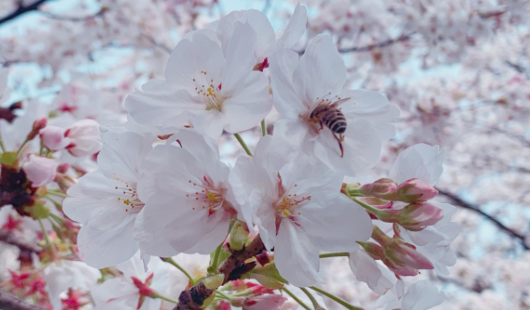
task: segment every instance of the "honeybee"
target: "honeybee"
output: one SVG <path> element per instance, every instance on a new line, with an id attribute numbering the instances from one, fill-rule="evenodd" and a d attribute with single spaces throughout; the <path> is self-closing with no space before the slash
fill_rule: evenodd
<path id="1" fill-rule="evenodd" d="M 314 122 L 318 122 L 320 125 L 320 130 L 322 130 L 324 125 L 330 129 L 334 137 L 337 141 L 339 145 L 341 153 L 342 158 L 344 154 L 344 150 L 342 144 L 344 140 L 343 133 L 346 131 L 347 125 L 346 119 L 344 115 L 337 107 L 342 103 L 350 99 L 351 98 L 345 98 L 337 101 L 333 103 L 322 103 L 317 106 L 311 113 L 309 119 Z"/>

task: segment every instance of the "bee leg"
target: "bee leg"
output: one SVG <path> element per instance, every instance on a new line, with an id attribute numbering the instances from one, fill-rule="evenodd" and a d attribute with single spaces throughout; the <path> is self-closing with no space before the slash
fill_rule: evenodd
<path id="1" fill-rule="evenodd" d="M 321 127 L 320 126 L 320 130 L 323 130 L 323 122 L 321 121 L 319 122 Z"/>
<path id="2" fill-rule="evenodd" d="M 333 134 L 334 137 L 337 141 L 339 145 L 341 152 L 341 156 L 342 158 L 344 154 L 344 150 L 342 144 L 343 138 L 341 134 L 341 138 L 337 137 L 337 135 L 335 134 Z"/>

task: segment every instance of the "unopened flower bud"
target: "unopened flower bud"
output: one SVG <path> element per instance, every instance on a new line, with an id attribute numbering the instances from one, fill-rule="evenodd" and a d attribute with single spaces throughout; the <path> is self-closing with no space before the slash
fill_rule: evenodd
<path id="1" fill-rule="evenodd" d="M 442 209 L 434 205 L 429 203 L 424 202 L 422 203 L 416 203 L 407 205 L 400 213 L 399 224 L 404 228 L 411 231 L 420 231 L 427 227 L 435 224 L 443 218 L 442 213 Z"/>
<path id="2" fill-rule="evenodd" d="M 58 173 L 65 174 L 68 170 L 70 166 L 68 163 L 62 163 L 58 165 L 57 170 Z"/>
<path id="3" fill-rule="evenodd" d="M 224 274 L 217 274 L 219 275 L 212 276 L 204 279 L 202 282 L 207 289 L 214 290 L 221 286 L 224 280 Z"/>
<path id="4" fill-rule="evenodd" d="M 47 121 L 48 120 L 44 117 L 40 119 L 39 119 L 34 122 L 31 130 L 29 134 L 27 135 L 26 140 L 29 141 L 33 140 L 39 133 L 40 130 L 46 127 Z"/>
<path id="5" fill-rule="evenodd" d="M 394 241 L 388 243 L 384 248 L 384 252 L 386 257 L 393 263 L 400 266 L 407 266 L 416 269 L 433 269 L 434 267 L 432 263 L 426 257 L 416 250 L 414 246 L 399 239 L 391 239 Z"/>
<path id="6" fill-rule="evenodd" d="M 374 243 L 370 242 L 358 242 L 358 244 L 362 246 L 365 251 L 375 260 L 380 260 L 384 258 L 385 256 L 382 247 Z"/>
<path id="7" fill-rule="evenodd" d="M 236 250 L 240 250 L 244 247 L 245 243 L 248 239 L 249 235 L 249 232 L 245 224 L 239 221 L 238 221 L 234 223 L 230 232 L 230 249 Z"/>
<path id="8" fill-rule="evenodd" d="M 27 177 L 31 182 L 33 187 L 37 187 L 49 184 L 54 180 L 56 173 L 57 169 L 57 165 L 56 161 L 52 159 L 31 154 L 29 157 L 29 160 L 22 165 L 22 169 L 25 173 Z"/>
<path id="9" fill-rule="evenodd" d="M 363 195 L 386 199 L 385 198 L 395 192 L 397 188 L 397 184 L 393 180 L 386 178 L 382 178 L 372 183 L 363 185 L 360 190 Z"/>
<path id="10" fill-rule="evenodd" d="M 92 155 L 96 153 L 101 149 L 102 145 L 100 138 L 99 125 L 96 121 L 88 119 L 84 119 L 73 124 L 65 133 L 65 137 L 70 138 L 70 143 L 66 148 L 71 155 L 78 157 Z"/>
<path id="11" fill-rule="evenodd" d="M 65 138 L 65 129 L 55 126 L 47 126 L 40 130 L 39 134 L 42 144 L 48 149 L 54 151 L 58 151 L 64 149 L 70 142 L 69 138 Z"/>
<path id="12" fill-rule="evenodd" d="M 411 179 L 406 181 L 398 186 L 395 200 L 411 203 L 416 202 L 423 202 L 433 198 L 438 194 L 438 191 L 432 186 L 418 179 Z"/>

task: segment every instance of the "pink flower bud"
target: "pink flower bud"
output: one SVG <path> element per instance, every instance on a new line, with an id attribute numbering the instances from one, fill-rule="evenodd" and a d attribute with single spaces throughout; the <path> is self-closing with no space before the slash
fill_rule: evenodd
<path id="1" fill-rule="evenodd" d="M 28 135 L 26 139 L 29 141 L 33 140 L 37 135 L 41 129 L 45 128 L 47 123 L 47 120 L 44 116 L 43 118 L 36 120 L 33 124 L 32 129 Z"/>
<path id="2" fill-rule="evenodd" d="M 418 179 L 410 179 L 399 185 L 397 189 L 397 198 L 392 200 L 397 200 L 410 203 L 417 202 L 423 202 L 433 198 L 438 194 L 438 191 L 432 186 Z"/>
<path id="3" fill-rule="evenodd" d="M 87 119 L 76 122 L 65 132 L 65 137 L 70 138 L 70 144 L 66 148 L 71 155 L 78 157 L 92 155 L 96 153 L 101 149 L 102 145 L 100 138 L 99 125 L 96 121 Z"/>
<path id="4" fill-rule="evenodd" d="M 68 170 L 70 166 L 68 163 L 62 163 L 58 165 L 57 170 L 58 173 L 65 174 Z"/>
<path id="5" fill-rule="evenodd" d="M 382 178 L 372 183 L 363 185 L 360 190 L 363 195 L 386 199 L 384 198 L 395 192 L 397 188 L 397 184 L 393 180 L 386 178 Z"/>
<path id="6" fill-rule="evenodd" d="M 29 160 L 22 165 L 22 169 L 25 173 L 27 177 L 31 182 L 33 187 L 37 187 L 45 185 L 51 183 L 54 179 L 56 174 L 57 166 L 56 161 L 52 159 L 31 154 L 29 157 Z"/>
<path id="7" fill-rule="evenodd" d="M 247 298 L 242 306 L 243 310 L 279 310 L 287 299 L 281 295 L 273 294 L 269 294 L 267 295 L 263 295 L 255 297 Z"/>
<path id="8" fill-rule="evenodd" d="M 399 239 L 393 239 L 392 238 L 393 242 L 388 242 L 384 248 L 384 252 L 387 259 L 393 263 L 399 266 L 405 266 L 410 267 L 416 269 L 433 269 L 434 267 L 432 263 L 425 256 L 418 252 L 412 244 L 406 243 Z"/>
<path id="9" fill-rule="evenodd" d="M 427 227 L 435 224 L 443 218 L 442 213 L 442 209 L 436 206 L 429 203 L 414 203 L 406 206 L 400 213 L 400 217 L 398 223 L 403 227 L 408 230 L 413 231 L 420 231 Z"/>
<path id="10" fill-rule="evenodd" d="M 55 126 L 47 126 L 38 132 L 40 137 L 43 145 L 50 150 L 55 151 L 61 150 L 65 148 L 70 142 L 69 138 L 65 138 L 65 129 Z"/>

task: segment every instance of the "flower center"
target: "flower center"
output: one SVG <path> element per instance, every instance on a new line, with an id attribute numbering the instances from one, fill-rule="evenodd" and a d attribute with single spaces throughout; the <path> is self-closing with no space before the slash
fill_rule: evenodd
<path id="1" fill-rule="evenodd" d="M 118 192 L 118 196 L 117 201 L 124 204 L 126 212 L 132 212 L 137 213 L 141 211 L 145 204 L 138 197 L 136 188 L 136 184 L 130 184 L 126 181 L 119 178 L 114 178 L 124 184 L 121 186 L 116 186 L 115 188 Z"/>
<path id="2" fill-rule="evenodd" d="M 190 180 L 188 182 L 198 187 L 197 192 L 187 194 L 186 197 L 192 198 L 196 203 L 193 208 L 193 210 L 201 209 L 208 210 L 210 215 L 219 210 L 222 209 L 229 212 L 234 211 L 232 207 L 224 198 L 224 194 L 225 190 L 221 187 L 216 187 L 211 179 L 205 176 L 204 175 L 202 184 L 198 184 Z"/>
<path id="3" fill-rule="evenodd" d="M 201 96 L 206 106 L 206 110 L 210 110 L 214 109 L 218 111 L 222 111 L 222 105 L 226 98 L 221 95 L 221 83 L 217 84 L 213 78 L 208 78 L 207 71 L 200 71 L 200 74 L 192 80 L 196 84 L 195 90 L 199 96 Z"/>
<path id="4" fill-rule="evenodd" d="M 276 212 L 279 217 L 288 218 L 294 216 L 302 214 L 297 211 L 298 207 L 302 202 L 306 201 L 310 201 L 311 196 L 301 197 L 297 197 L 297 194 L 288 194 L 283 196 L 276 206 Z"/>

